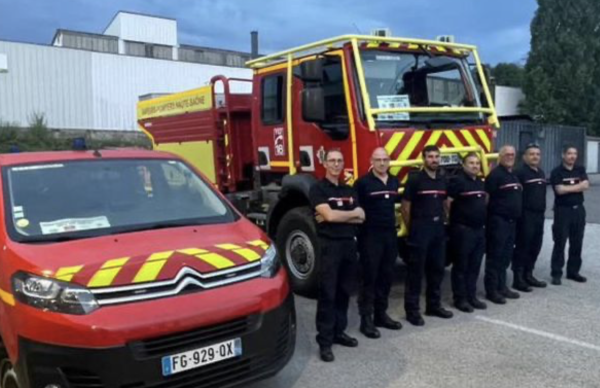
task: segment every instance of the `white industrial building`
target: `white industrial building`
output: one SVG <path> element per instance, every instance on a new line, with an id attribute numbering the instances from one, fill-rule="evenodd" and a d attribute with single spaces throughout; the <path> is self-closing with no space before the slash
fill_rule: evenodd
<path id="1" fill-rule="evenodd" d="M 43 114 L 50 128 L 68 130 L 110 130 L 127 131 L 136 130 L 136 104 L 140 96 L 158 93 L 172 93 L 203 86 L 215 75 L 221 74 L 230 77 L 251 78 L 251 70 L 244 68 L 244 63 L 252 56 L 248 53 L 185 45 L 178 43 L 177 20 L 125 12 L 118 12 L 102 34 L 62 30 L 57 30 L 51 45 L 45 45 L 0 41 L 0 121 L 27 127 L 33 114 Z M 238 87 L 247 86 L 239 83 Z"/>

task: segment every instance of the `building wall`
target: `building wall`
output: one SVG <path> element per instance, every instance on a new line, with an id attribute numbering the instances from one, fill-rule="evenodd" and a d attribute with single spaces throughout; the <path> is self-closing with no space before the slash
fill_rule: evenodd
<path id="1" fill-rule="evenodd" d="M 501 86 L 495 86 L 495 105 L 497 112 L 498 116 L 515 116 L 520 114 L 519 108 L 519 104 L 524 100 L 525 96 L 521 88 Z"/>
<path id="2" fill-rule="evenodd" d="M 533 142 L 539 144 L 542 152 L 542 167 L 548 175 L 552 169 L 560 164 L 562 160 L 562 147 L 566 145 L 574 145 L 579 151 L 579 159 L 578 163 L 585 165 L 587 163 L 586 156 L 587 152 L 586 139 L 586 129 L 582 127 L 576 127 L 548 124 L 542 124 L 525 121 L 501 121 L 501 127 L 498 131 L 495 141 L 495 149 L 497 150 L 504 145 L 512 145 L 516 147 L 519 163 L 521 160 L 521 156 L 527 144 Z"/>
<path id="3" fill-rule="evenodd" d="M 588 137 L 587 142 L 587 167 L 588 173 L 600 173 L 600 138 L 594 138 Z"/>
<path id="4" fill-rule="evenodd" d="M 111 130 L 136 130 L 136 105 L 139 96 L 151 93 L 172 93 L 203 86 L 215 75 L 221 74 L 229 77 L 252 78 L 252 72 L 248 69 L 164 60 L 94 52 L 58 47 L 0 41 L 0 52 L 7 55 L 8 73 L 0 73 L 0 120 L 26 126 L 32 114 L 39 113 L 46 115 L 49 127 L 59 129 Z M 234 92 L 250 92 L 250 84 L 236 83 L 231 85 Z"/>
<path id="5" fill-rule="evenodd" d="M 177 23 L 175 20 L 123 12 L 119 12 L 105 30 L 103 34 L 118 36 L 120 39 L 132 41 L 151 43 L 170 46 L 178 46 L 177 29 Z"/>

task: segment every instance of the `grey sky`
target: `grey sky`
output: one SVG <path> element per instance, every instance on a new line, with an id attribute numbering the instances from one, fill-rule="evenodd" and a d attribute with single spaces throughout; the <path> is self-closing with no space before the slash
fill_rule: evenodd
<path id="1" fill-rule="evenodd" d="M 304 0 L 52 0 L 0 0 L 0 39 L 49 44 L 57 28 L 101 33 L 117 11 L 125 10 L 175 18 L 179 23 L 179 42 L 236 50 L 249 51 L 249 32 L 255 29 L 259 31 L 261 53 L 266 53 L 337 35 L 360 32 L 369 33 L 372 28 L 386 27 L 391 28 L 393 35 L 418 38 L 432 38 L 444 34 L 455 35 L 458 42 L 478 45 L 483 61 L 491 63 L 504 62 L 523 63 L 529 50 L 530 37 L 529 25 L 537 7 L 536 0 L 344 0 L 332 1 Z"/>

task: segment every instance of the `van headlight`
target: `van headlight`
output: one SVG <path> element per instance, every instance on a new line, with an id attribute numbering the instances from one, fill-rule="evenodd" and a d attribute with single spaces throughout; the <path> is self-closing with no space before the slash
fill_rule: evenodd
<path id="1" fill-rule="evenodd" d="M 261 276 L 267 278 L 271 278 L 276 275 L 280 268 L 280 261 L 278 257 L 276 248 L 275 248 L 274 244 L 267 249 L 261 259 Z"/>
<path id="2" fill-rule="evenodd" d="M 36 308 L 53 312 L 78 315 L 84 315 L 92 312 L 100 307 L 91 291 L 84 287 L 53 279 L 34 275 L 22 272 L 13 275 L 12 284 L 15 297 L 20 302 Z"/>

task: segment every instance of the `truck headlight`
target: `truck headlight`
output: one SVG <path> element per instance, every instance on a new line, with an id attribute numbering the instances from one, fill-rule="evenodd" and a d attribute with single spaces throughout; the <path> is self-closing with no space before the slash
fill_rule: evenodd
<path id="1" fill-rule="evenodd" d="M 93 294 L 87 288 L 69 283 L 21 272 L 13 276 L 12 282 L 14 294 L 17 300 L 32 307 L 59 313 L 79 315 L 88 314 L 96 310 L 99 306 Z"/>
<path id="2" fill-rule="evenodd" d="M 267 278 L 271 278 L 276 275 L 280 268 L 280 261 L 277 254 L 277 251 L 274 245 L 271 245 L 266 251 L 264 255 L 262 256 L 261 261 L 261 276 Z"/>

